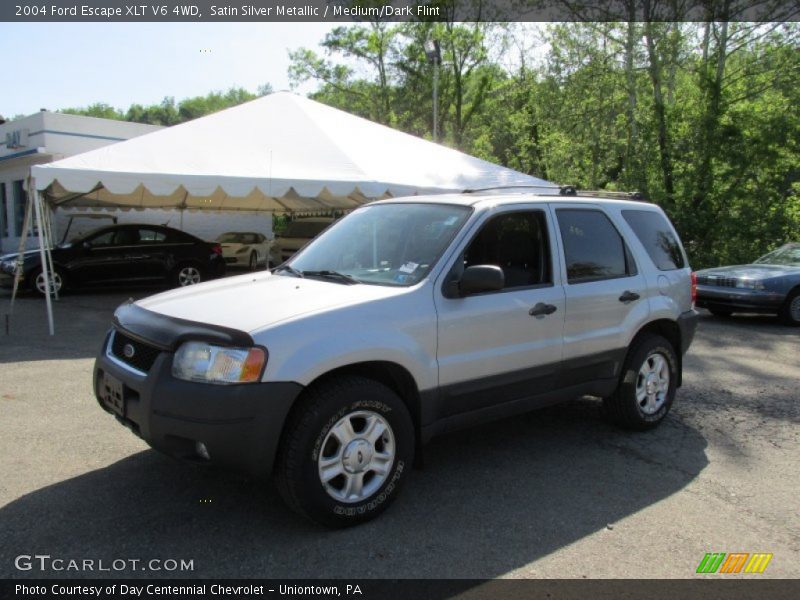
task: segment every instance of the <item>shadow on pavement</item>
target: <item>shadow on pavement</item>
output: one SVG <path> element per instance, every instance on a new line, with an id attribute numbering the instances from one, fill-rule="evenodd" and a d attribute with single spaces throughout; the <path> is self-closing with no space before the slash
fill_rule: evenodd
<path id="1" fill-rule="evenodd" d="M 0 577 L 41 577 L 144 576 L 301 578 L 305 577 L 470 578 L 496 577 L 526 565 L 584 537 L 599 534 L 618 544 L 624 532 L 614 524 L 680 491 L 707 466 L 706 441 L 700 433 L 673 414 L 656 430 L 644 433 L 619 432 L 601 420 L 598 402 L 585 399 L 440 438 L 426 448 L 426 469 L 414 471 L 398 501 L 376 521 L 350 530 L 330 531 L 305 521 L 286 510 L 271 484 L 246 480 L 234 475 L 184 465 L 150 451 L 139 452 L 108 466 L 31 492 L 0 509 Z M 70 559 L 166 558 L 194 560 L 192 573 L 128 572 L 94 573 L 15 571 L 14 556 L 37 553 Z"/>

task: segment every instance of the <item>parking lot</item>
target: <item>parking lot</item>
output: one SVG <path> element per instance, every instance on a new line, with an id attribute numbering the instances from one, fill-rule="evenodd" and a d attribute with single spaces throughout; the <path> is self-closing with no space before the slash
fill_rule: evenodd
<path id="1" fill-rule="evenodd" d="M 109 573 L 20 572 L 13 564 L 19 554 L 46 554 L 67 559 L 193 559 L 193 573 L 118 571 L 115 576 L 492 578 L 497 577 L 569 577 L 690 578 L 706 552 L 767 552 L 775 555 L 763 575 L 730 575 L 725 577 L 796 577 L 800 575 L 799 432 L 800 332 L 765 316 L 716 319 L 704 312 L 696 339 L 686 359 L 684 383 L 668 420 L 648 433 L 623 433 L 603 421 L 597 400 L 586 399 L 439 438 L 427 446 L 425 468 L 415 472 L 395 505 L 377 521 L 345 531 L 325 530 L 287 511 L 271 484 L 182 464 L 155 453 L 98 407 L 91 392 L 92 363 L 114 308 L 128 297 L 149 295 L 153 290 L 134 290 L 123 293 L 76 292 L 55 303 L 56 337 L 47 336 L 44 302 L 31 296 L 17 299 L 9 336 L 0 331 L 0 576 L 103 576 Z M 7 312 L 9 293 L 0 291 L 0 318 Z"/>

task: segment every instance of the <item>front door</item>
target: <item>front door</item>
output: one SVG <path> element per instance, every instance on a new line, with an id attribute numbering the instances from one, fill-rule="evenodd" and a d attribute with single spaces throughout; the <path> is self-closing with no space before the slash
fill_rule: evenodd
<path id="1" fill-rule="evenodd" d="M 460 248 L 445 278 L 457 277 L 464 268 L 474 265 L 497 265 L 504 271 L 505 286 L 501 291 L 449 298 L 441 286 L 435 290 L 435 299 L 438 316 L 438 351 L 440 400 L 435 418 L 442 418 L 528 397 L 551 390 L 562 358 L 562 333 L 564 313 L 564 293 L 554 263 L 550 240 L 556 239 L 547 209 L 521 206 L 497 208 L 486 217 L 475 235 Z"/>

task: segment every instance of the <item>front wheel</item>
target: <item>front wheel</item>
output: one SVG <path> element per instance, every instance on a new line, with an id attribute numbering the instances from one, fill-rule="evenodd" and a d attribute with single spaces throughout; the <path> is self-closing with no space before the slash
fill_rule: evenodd
<path id="1" fill-rule="evenodd" d="M 257 258 L 257 254 L 255 252 L 251 252 L 249 260 L 249 270 L 254 272 L 257 268 L 258 262 Z"/>
<path id="2" fill-rule="evenodd" d="M 646 334 L 637 339 L 629 351 L 624 364 L 619 386 L 611 397 L 604 399 L 604 409 L 613 422 L 627 429 L 646 430 L 656 426 L 665 418 L 673 402 L 677 387 L 677 357 L 671 343 L 660 335 Z"/>
<path id="3" fill-rule="evenodd" d="M 29 281 L 29 286 L 32 291 L 42 296 L 47 296 L 47 289 L 43 269 L 39 269 L 31 275 Z M 66 278 L 64 274 L 60 269 L 56 268 L 53 272 L 48 273 L 49 279 L 50 294 L 53 295 L 62 292 L 65 286 Z"/>
<path id="4" fill-rule="evenodd" d="M 781 314 L 780 315 L 784 323 L 791 326 L 800 326 L 800 290 L 796 290 L 789 294 L 781 310 Z"/>
<path id="5" fill-rule="evenodd" d="M 375 518 L 395 500 L 413 462 L 414 444 L 413 426 L 406 405 L 395 393 L 381 383 L 360 377 L 346 376 L 308 389 L 289 419 L 279 450 L 275 473 L 279 491 L 289 507 L 310 519 L 331 527 L 344 527 L 359 524 Z"/>

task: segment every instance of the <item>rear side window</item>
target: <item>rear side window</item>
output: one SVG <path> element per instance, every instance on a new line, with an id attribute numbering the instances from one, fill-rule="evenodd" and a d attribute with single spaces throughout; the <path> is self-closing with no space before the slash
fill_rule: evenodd
<path id="1" fill-rule="evenodd" d="M 162 231 L 150 229 L 139 229 L 139 237 L 140 241 L 148 243 L 162 242 L 166 240 L 166 234 Z"/>
<path id="2" fill-rule="evenodd" d="M 624 218 L 633 230 L 639 240 L 658 269 L 663 271 L 679 269 L 684 267 L 685 263 L 680 244 L 672 231 L 666 218 L 661 214 L 653 211 L 631 210 L 625 210 L 621 212 Z"/>
<path id="3" fill-rule="evenodd" d="M 605 214 L 599 210 L 587 209 L 557 209 L 557 216 L 563 244 L 568 280 L 570 284 L 623 277 L 637 273 L 635 266 L 620 234 Z"/>

